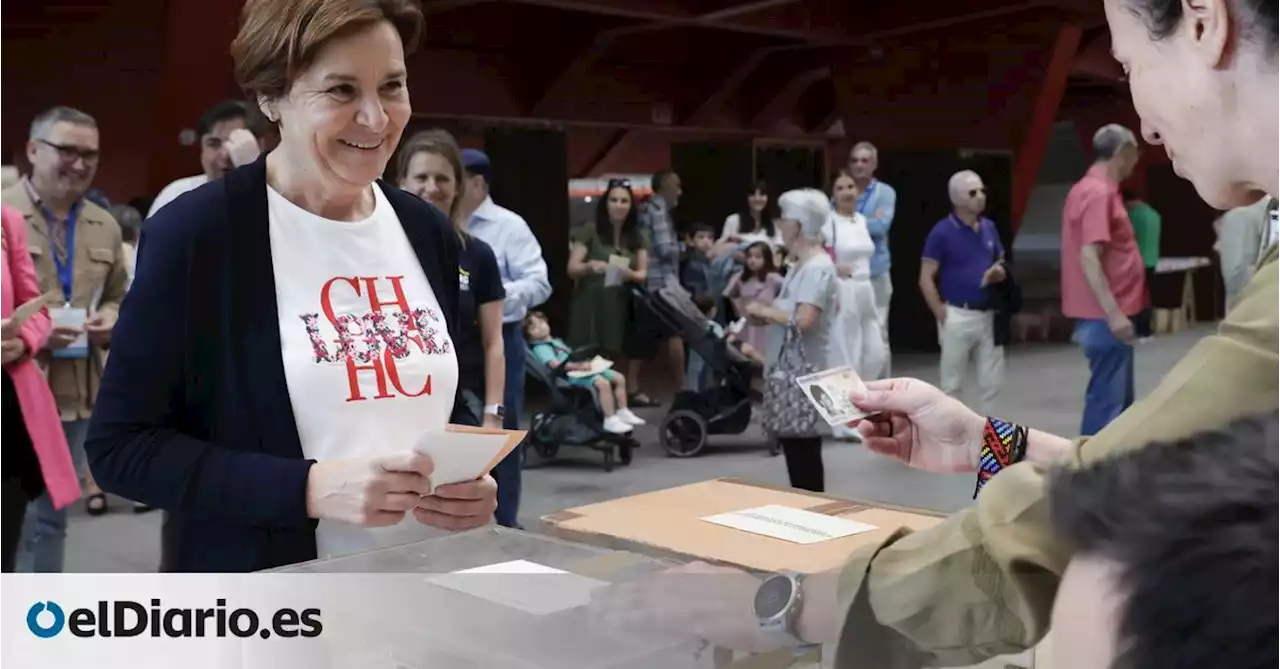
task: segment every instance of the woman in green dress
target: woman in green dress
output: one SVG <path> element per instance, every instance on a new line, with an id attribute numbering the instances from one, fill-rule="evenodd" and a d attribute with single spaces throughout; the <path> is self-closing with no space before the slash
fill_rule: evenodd
<path id="1" fill-rule="evenodd" d="M 631 284 L 643 285 L 646 277 L 648 239 L 639 228 L 634 196 L 628 180 L 610 180 L 597 205 L 595 221 L 581 225 L 571 233 L 571 251 L 567 267 L 568 274 L 576 283 L 571 305 L 567 340 L 573 346 L 596 345 L 615 360 L 621 361 L 624 352 L 625 334 L 631 319 Z"/>

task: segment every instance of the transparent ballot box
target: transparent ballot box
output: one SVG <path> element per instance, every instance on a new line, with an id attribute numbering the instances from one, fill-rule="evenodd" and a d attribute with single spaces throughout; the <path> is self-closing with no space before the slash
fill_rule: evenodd
<path id="1" fill-rule="evenodd" d="M 588 603 L 595 589 L 644 577 L 674 564 L 639 555 L 577 544 L 539 534 L 491 527 L 340 558 L 319 560 L 272 570 L 257 594 L 265 600 L 289 596 L 323 603 L 324 635 L 307 644 L 259 644 L 246 651 L 244 667 L 356 667 L 372 669 L 565 669 L 638 669 L 724 666 L 724 655 L 691 635 L 628 627 L 604 621 Z"/>

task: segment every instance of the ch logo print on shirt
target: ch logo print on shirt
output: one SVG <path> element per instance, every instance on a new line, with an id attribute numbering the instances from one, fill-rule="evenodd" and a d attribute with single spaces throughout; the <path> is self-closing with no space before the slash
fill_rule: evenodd
<path id="1" fill-rule="evenodd" d="M 386 277 L 333 277 L 324 283 L 319 298 L 322 313 L 338 334 L 331 345 L 320 332 L 320 313 L 309 313 L 300 315 L 313 348 L 315 362 L 319 364 L 341 362 L 346 364 L 349 387 L 348 402 L 399 397 L 418 397 L 431 394 L 431 376 L 427 378 L 422 388 L 405 387 L 397 362 L 411 355 L 414 349 L 423 354 L 432 355 L 448 354 L 450 350 L 449 338 L 442 336 L 447 331 L 439 313 L 429 308 L 410 308 L 402 286 L 403 276 Z M 370 310 L 360 315 L 348 312 L 336 314 L 333 304 L 334 291 L 349 291 L 368 300 Z M 374 373 L 377 393 L 367 398 L 360 387 L 360 373 Z M 379 282 L 394 294 L 393 301 L 383 301 L 379 296 Z M 383 307 L 398 307 L 398 311 L 384 311 Z"/>

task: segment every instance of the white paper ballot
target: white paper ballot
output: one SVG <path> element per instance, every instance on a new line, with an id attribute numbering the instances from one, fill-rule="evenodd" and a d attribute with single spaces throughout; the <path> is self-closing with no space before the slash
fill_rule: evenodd
<path id="1" fill-rule="evenodd" d="M 570 378 L 584 378 L 607 371 L 612 368 L 613 362 L 600 356 L 597 356 L 591 360 L 591 366 L 590 370 L 571 371 L 566 374 Z"/>
<path id="2" fill-rule="evenodd" d="M 524 560 L 506 562 L 483 566 L 431 577 L 428 582 L 535 615 L 547 615 L 589 604 L 593 590 L 608 585 L 606 582 Z"/>
<path id="3" fill-rule="evenodd" d="M 521 431 L 488 430 L 450 425 L 446 430 L 427 431 L 420 435 L 415 446 L 415 451 L 432 456 L 434 470 L 430 478 L 433 486 L 437 486 L 474 480 L 488 473 L 500 460 L 523 440 L 525 433 Z"/>
<path id="4" fill-rule="evenodd" d="M 604 285 L 607 287 L 621 286 L 623 282 L 620 268 L 612 266 L 606 268 L 604 281 Z"/>
<path id="5" fill-rule="evenodd" d="M 87 319 L 87 310 L 83 308 L 58 307 L 47 309 L 53 327 L 83 328 L 84 324 Z M 82 333 L 66 347 L 52 350 L 52 357 L 57 358 L 84 358 L 88 356 L 88 345 L 87 334 Z"/>
<path id="6" fill-rule="evenodd" d="M 844 537 L 878 529 L 876 526 L 805 510 L 776 505 L 770 505 L 701 518 L 702 520 L 752 533 L 800 544 L 810 544 Z"/>

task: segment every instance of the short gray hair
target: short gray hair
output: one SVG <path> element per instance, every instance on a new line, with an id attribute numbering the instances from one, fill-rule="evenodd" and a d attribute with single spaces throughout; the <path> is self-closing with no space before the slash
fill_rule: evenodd
<path id="1" fill-rule="evenodd" d="M 795 221 L 799 224 L 801 236 L 810 241 L 821 241 L 823 228 L 830 218 L 832 213 L 831 201 L 828 195 L 817 189 L 807 188 L 788 191 L 779 196 L 778 203 L 781 218 Z"/>
<path id="2" fill-rule="evenodd" d="M 44 139 L 54 125 L 61 122 L 82 126 L 97 128 L 96 120 L 90 115 L 77 109 L 65 106 L 55 106 L 37 115 L 31 124 L 29 140 Z"/>
<path id="3" fill-rule="evenodd" d="M 976 178 L 981 184 L 982 180 L 977 173 L 971 170 L 963 170 L 956 173 L 949 179 L 948 186 L 948 191 L 950 199 L 953 204 L 964 199 L 961 195 L 968 195 L 964 192 L 966 187 L 964 184 L 969 178 Z"/>
<path id="4" fill-rule="evenodd" d="M 1099 129 L 1093 136 L 1092 145 L 1095 159 L 1099 161 L 1112 159 L 1123 148 L 1127 146 L 1138 147 L 1137 139 L 1133 132 L 1124 126 L 1117 124 L 1107 124 Z"/>
<path id="5" fill-rule="evenodd" d="M 859 141 L 851 148 L 850 153 L 851 155 L 858 151 L 866 151 L 870 153 L 873 160 L 878 160 L 878 150 L 875 145 L 868 141 Z"/>

